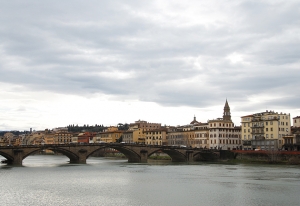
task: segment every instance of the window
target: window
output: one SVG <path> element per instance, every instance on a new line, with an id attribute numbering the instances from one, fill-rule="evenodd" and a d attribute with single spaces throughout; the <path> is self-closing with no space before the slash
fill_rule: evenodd
<path id="1" fill-rule="evenodd" d="M 273 134 L 271 134 L 271 138 L 273 138 Z"/>
<path id="2" fill-rule="evenodd" d="M 266 122 L 266 125 L 268 125 L 268 122 Z"/>
<path id="3" fill-rule="evenodd" d="M 267 133 L 268 132 L 268 128 L 266 128 Z"/>
<path id="4" fill-rule="evenodd" d="M 271 126 L 270 131 L 273 131 L 273 128 Z"/>

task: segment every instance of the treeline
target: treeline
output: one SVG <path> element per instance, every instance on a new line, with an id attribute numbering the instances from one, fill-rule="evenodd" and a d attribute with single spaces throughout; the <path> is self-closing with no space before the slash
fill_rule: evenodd
<path id="1" fill-rule="evenodd" d="M 104 124 L 97 125 L 99 124 L 91 125 L 91 126 L 87 124 L 87 125 L 80 126 L 76 125 L 72 124 L 74 125 L 68 125 L 67 127 L 69 132 L 80 132 L 84 131 L 89 132 L 103 132 L 103 131 L 108 128 L 102 125 Z M 122 130 L 125 131 L 129 129 L 129 124 L 125 123 L 126 124 L 120 123 L 117 125 L 118 129 L 118 130 Z"/>
<path id="2" fill-rule="evenodd" d="M 72 124 L 74 125 L 68 125 L 67 127 L 69 132 L 80 132 L 84 131 L 89 132 L 103 132 L 106 127 L 105 127 L 102 125 L 97 125 L 97 124 L 93 126 L 86 125 L 80 126 L 76 125 Z"/>
<path id="3" fill-rule="evenodd" d="M 16 135 L 20 135 L 26 133 L 30 133 L 28 132 L 13 131 L 0 131 L 0 136 L 4 136 L 4 134 L 8 133 L 8 132 L 13 134 Z"/>

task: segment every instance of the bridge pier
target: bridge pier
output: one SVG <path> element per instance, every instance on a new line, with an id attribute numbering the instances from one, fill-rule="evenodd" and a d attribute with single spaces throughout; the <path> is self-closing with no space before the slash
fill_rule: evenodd
<path id="1" fill-rule="evenodd" d="M 148 161 L 148 151 L 146 150 L 141 150 L 140 153 L 140 163 L 147 163 Z"/>
<path id="2" fill-rule="evenodd" d="M 194 160 L 193 151 L 188 150 L 187 152 L 186 150 L 186 154 L 187 162 L 194 162 Z"/>
<path id="3" fill-rule="evenodd" d="M 10 164 L 16 166 L 22 166 L 23 154 L 23 150 L 16 149 L 14 150 L 13 151 L 13 160 L 9 160 L 8 158 L 8 164 Z"/>
<path id="4" fill-rule="evenodd" d="M 85 149 L 80 149 L 78 152 L 78 158 L 76 159 L 70 159 L 70 163 L 81 164 L 86 164 L 87 154 L 88 156 L 87 152 L 89 152 Z"/>

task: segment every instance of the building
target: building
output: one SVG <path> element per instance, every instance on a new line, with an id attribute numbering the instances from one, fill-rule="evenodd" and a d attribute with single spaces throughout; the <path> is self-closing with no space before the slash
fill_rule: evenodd
<path id="1" fill-rule="evenodd" d="M 219 118 L 211 120 L 208 121 L 209 135 L 209 148 L 212 149 L 220 149 L 224 150 L 239 149 L 241 148 L 241 127 L 235 126 L 231 119 L 231 114 L 229 105 L 227 99 L 226 100 L 223 112 L 223 118 Z"/>
<path id="2" fill-rule="evenodd" d="M 293 120 L 293 127 L 300 127 L 300 116 L 296 116 L 298 117 L 294 117 Z"/>
<path id="3" fill-rule="evenodd" d="M 293 126 L 291 128 L 291 135 L 289 136 L 285 136 L 283 137 L 284 141 L 284 145 L 283 145 L 282 149 L 292 151 L 300 151 L 300 116 L 298 116 L 293 118 Z"/>
<path id="4" fill-rule="evenodd" d="M 140 120 L 136 121 L 134 122 L 136 123 L 131 123 L 128 130 L 136 130 L 140 128 L 143 132 L 146 131 L 157 129 L 160 129 L 161 128 L 161 124 L 159 123 L 150 123 L 146 121 Z"/>
<path id="5" fill-rule="evenodd" d="M 208 123 L 197 123 L 199 124 L 195 124 L 193 128 L 194 128 L 195 132 L 195 138 L 194 147 L 199 148 L 209 148 L 209 128 Z"/>
<path id="6" fill-rule="evenodd" d="M 141 128 L 136 129 L 138 130 L 130 130 L 124 131 L 122 138 L 122 142 L 126 143 L 130 143 L 130 144 L 134 143 L 139 144 L 145 144 L 145 134 Z"/>
<path id="7" fill-rule="evenodd" d="M 94 142 L 93 139 L 96 135 L 96 133 L 92 132 L 86 132 L 78 134 L 77 139 L 77 143 L 92 143 Z M 74 141 L 74 137 L 73 135 L 72 142 L 72 143 L 76 142 Z"/>
<path id="8" fill-rule="evenodd" d="M 68 144 L 72 142 L 72 140 L 73 134 L 64 130 L 60 131 L 55 133 L 54 142 L 56 144 Z"/>
<path id="9" fill-rule="evenodd" d="M 145 134 L 145 144 L 148 145 L 166 145 L 168 144 L 167 139 L 167 130 L 166 128 L 162 128 L 160 129 L 148 130 L 144 132 Z"/>
<path id="10" fill-rule="evenodd" d="M 54 144 L 55 142 L 55 132 L 51 132 L 50 130 L 46 129 L 44 135 L 44 140 L 45 144 Z"/>
<path id="11" fill-rule="evenodd" d="M 122 136 L 124 131 L 118 130 L 106 130 L 106 132 L 101 132 L 94 136 L 93 141 L 96 143 L 106 142 L 107 143 L 114 143 L 119 141 L 119 140 Z"/>
<path id="12" fill-rule="evenodd" d="M 254 114 L 241 117 L 242 131 L 242 143 L 244 149 L 251 149 L 274 150 L 281 149 L 284 143 L 283 138 L 290 135 L 291 131 L 290 114 L 282 113 L 271 111 L 266 110 L 265 112 L 256 113 Z"/>

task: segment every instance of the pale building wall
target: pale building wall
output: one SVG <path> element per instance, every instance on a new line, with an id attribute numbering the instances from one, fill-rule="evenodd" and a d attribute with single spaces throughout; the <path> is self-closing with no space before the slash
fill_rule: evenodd
<path id="1" fill-rule="evenodd" d="M 296 116 L 298 117 L 294 117 L 293 120 L 293 127 L 300 127 L 300 116 Z"/>

